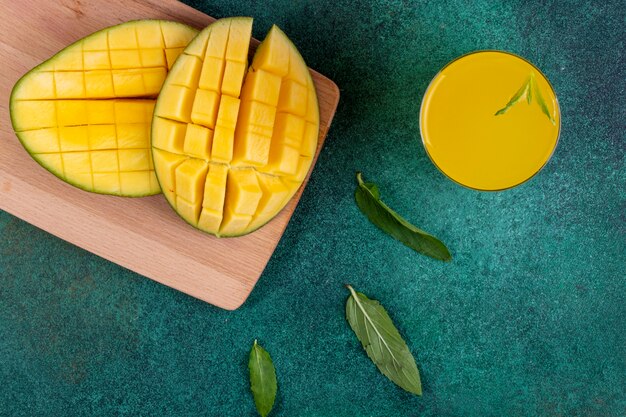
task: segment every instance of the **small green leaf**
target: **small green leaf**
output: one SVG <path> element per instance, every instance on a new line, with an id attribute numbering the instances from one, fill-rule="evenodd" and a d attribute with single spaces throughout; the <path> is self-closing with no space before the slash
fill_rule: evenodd
<path id="1" fill-rule="evenodd" d="M 507 104 L 502 109 L 498 110 L 495 114 L 496 116 L 504 114 L 513 106 L 519 102 L 523 98 L 526 93 L 526 96 L 530 88 L 530 77 L 518 90 L 511 98 Z"/>
<path id="2" fill-rule="evenodd" d="M 540 91 L 534 76 L 532 73 L 531 82 L 531 90 L 536 98 L 536 100 L 540 107 L 542 111 L 548 118 L 553 125 L 557 124 L 556 123 L 552 114 L 549 110 L 547 105 Z"/>
<path id="3" fill-rule="evenodd" d="M 378 301 L 370 299 L 363 294 L 355 291 L 351 286 L 346 285 L 351 294 L 346 303 L 346 318 L 369 357 L 383 374 L 398 386 L 407 391 L 418 395 L 422 394 L 420 375 L 414 358 L 405 342 L 402 338 L 385 309 Z"/>
<path id="4" fill-rule="evenodd" d="M 250 384 L 254 399 L 257 411 L 262 417 L 266 417 L 272 409 L 274 403 L 277 390 L 277 383 L 274 365 L 268 352 L 259 345 L 255 340 L 249 356 L 249 361 L 248 365 L 250 374 Z"/>
<path id="5" fill-rule="evenodd" d="M 361 173 L 357 172 L 357 178 L 358 184 L 355 194 L 355 199 L 358 207 L 368 218 L 371 222 L 385 232 L 409 247 L 422 254 L 444 261 L 450 261 L 452 258 L 450 253 L 446 246 L 435 237 L 412 225 L 380 200 L 380 194 L 378 188 L 375 184 L 363 182 Z"/>

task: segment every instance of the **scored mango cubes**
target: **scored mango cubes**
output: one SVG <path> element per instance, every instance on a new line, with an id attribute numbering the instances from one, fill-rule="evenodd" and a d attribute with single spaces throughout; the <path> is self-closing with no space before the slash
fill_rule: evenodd
<path id="1" fill-rule="evenodd" d="M 71 45 L 25 75 L 13 88 L 10 106 L 14 130 L 32 157 L 52 173 L 67 182 L 88 191 L 125 196 L 139 196 L 156 194 L 161 191 L 154 172 L 150 140 L 150 129 L 156 97 L 160 92 L 169 68 L 168 64 L 176 60 L 197 31 L 179 23 L 154 20 L 130 22 L 101 30 Z M 176 143 L 181 126 L 168 124 L 169 120 L 159 119 L 161 128 L 157 143 L 184 151 L 183 146 Z M 184 96 L 169 109 L 173 113 L 185 115 L 193 102 L 193 96 Z M 200 72 L 190 63 L 190 69 L 181 77 L 186 80 Z"/>
<path id="2" fill-rule="evenodd" d="M 219 236 L 239 236 L 257 229 L 277 215 L 301 185 L 309 171 L 317 145 L 319 120 L 316 93 L 309 71 L 298 51 L 281 30 L 274 26 L 258 48 L 249 67 L 248 50 L 251 36 L 252 18 L 230 18 L 220 20 L 203 30 L 186 48 L 169 73 L 155 107 L 152 132 L 155 171 L 170 204 L 188 223 L 206 232 Z"/>

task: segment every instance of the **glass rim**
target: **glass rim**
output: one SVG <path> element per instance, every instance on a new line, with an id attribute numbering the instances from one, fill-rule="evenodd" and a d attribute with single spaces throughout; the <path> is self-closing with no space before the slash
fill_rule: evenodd
<path id="1" fill-rule="evenodd" d="M 521 56 L 512 52 L 493 49 L 482 49 L 468 52 L 457 57 L 446 63 L 432 78 L 424 92 L 420 105 L 419 118 L 419 123 L 421 142 L 428 157 L 433 164 L 446 178 L 463 187 L 474 191 L 491 192 L 505 191 L 516 187 L 529 181 L 537 175 L 548 163 L 552 158 L 558 146 L 560 138 L 562 121 L 559 101 L 555 90 L 552 84 L 546 75 L 536 66 L 533 63 Z M 558 117 L 558 122 L 556 140 L 551 152 L 545 162 L 533 173 L 527 178 L 513 185 L 497 189 L 487 189 L 479 188 L 464 184 L 448 175 L 435 161 L 433 157 L 429 152 L 425 142 L 425 137 L 422 122 L 422 115 L 424 111 L 424 105 L 427 95 L 431 88 L 434 82 L 444 70 L 456 62 L 468 56 L 492 52 L 513 56 L 525 62 L 537 71 L 546 81 L 555 99 L 556 106 L 555 107 Z"/>

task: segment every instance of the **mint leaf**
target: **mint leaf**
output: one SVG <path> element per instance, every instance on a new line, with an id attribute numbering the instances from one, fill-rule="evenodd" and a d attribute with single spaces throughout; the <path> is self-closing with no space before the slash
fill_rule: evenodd
<path id="1" fill-rule="evenodd" d="M 359 208 L 368 218 L 371 222 L 385 232 L 409 247 L 418 252 L 436 259 L 446 261 L 450 261 L 452 258 L 448 249 L 440 240 L 424 231 L 412 225 L 380 200 L 380 194 L 377 186 L 372 183 L 364 183 L 361 173 L 357 172 L 356 176 L 358 184 L 355 194 L 356 203 Z"/>
<path id="2" fill-rule="evenodd" d="M 262 417 L 266 417 L 272 410 L 277 390 L 277 383 L 274 365 L 268 352 L 255 341 L 250 352 L 248 365 L 250 374 L 250 385 L 257 411 Z"/>
<path id="3" fill-rule="evenodd" d="M 363 294 L 355 291 L 351 286 L 346 285 L 351 294 L 346 303 L 346 318 L 369 357 L 383 374 L 397 385 L 407 391 L 418 395 L 422 394 L 420 375 L 413 356 L 384 308 L 378 301 L 370 299 Z"/>

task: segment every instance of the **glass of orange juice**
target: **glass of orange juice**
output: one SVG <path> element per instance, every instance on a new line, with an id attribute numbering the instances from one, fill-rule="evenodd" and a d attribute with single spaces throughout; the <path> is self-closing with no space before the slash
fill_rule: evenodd
<path id="1" fill-rule="evenodd" d="M 478 51 L 459 57 L 445 66 L 434 78 L 427 89 L 422 102 L 420 113 L 420 128 L 424 146 L 432 162 L 447 176 L 454 181 L 471 189 L 487 191 L 503 190 L 519 185 L 534 176 L 549 160 L 557 145 L 560 129 L 560 110 L 554 89 L 542 72 L 525 59 L 511 53 L 498 51 Z"/>

